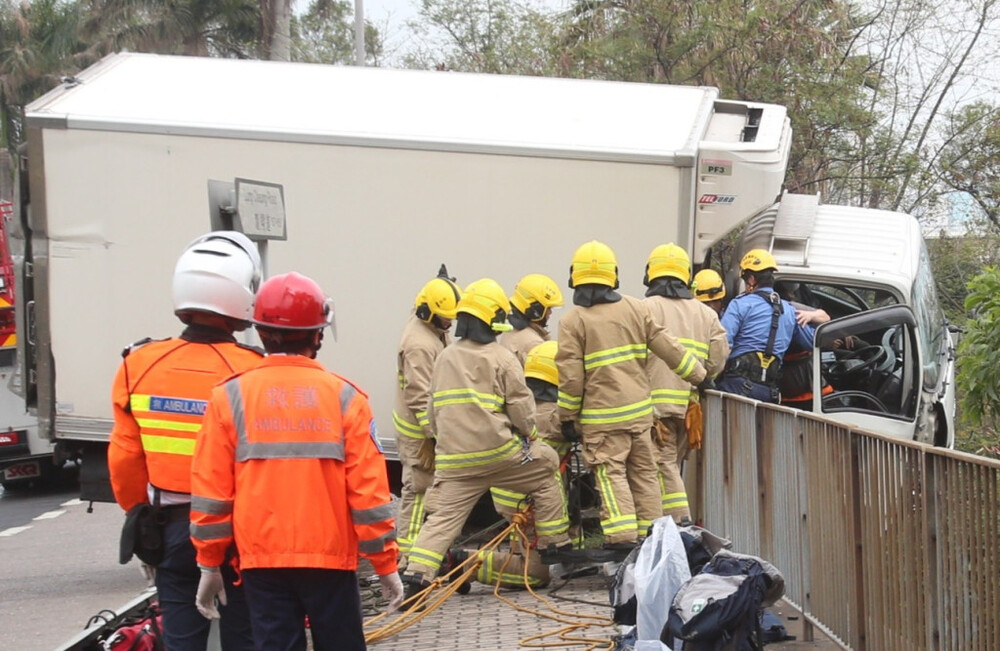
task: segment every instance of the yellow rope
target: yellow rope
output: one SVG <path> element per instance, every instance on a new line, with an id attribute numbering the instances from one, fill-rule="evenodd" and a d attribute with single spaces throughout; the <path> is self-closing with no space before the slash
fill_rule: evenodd
<path id="1" fill-rule="evenodd" d="M 494 596 L 515 610 L 565 624 L 560 628 L 522 638 L 519 642 L 520 646 L 530 648 L 545 648 L 575 646 L 584 646 L 584 651 L 609 650 L 614 649 L 614 642 L 608 638 L 593 638 L 570 635 L 575 632 L 593 627 L 606 627 L 615 625 L 612 619 L 603 616 L 574 613 L 558 609 L 551 602 L 534 591 L 530 584 L 528 571 L 531 551 L 529 546 L 524 545 L 523 577 L 524 585 L 532 596 L 546 606 L 549 613 L 519 605 L 500 594 L 501 578 L 513 555 L 509 553 L 499 572 L 494 588 Z M 471 553 L 468 559 L 454 568 L 445 575 L 437 578 L 425 589 L 405 601 L 402 608 L 393 620 L 366 632 L 366 643 L 370 644 L 390 637 L 417 623 L 438 608 L 460 588 L 464 582 L 471 581 L 482 562 L 481 555 Z M 511 524 L 493 539 L 481 547 L 480 551 L 495 551 L 508 536 L 518 535 L 523 542 L 529 540 L 522 528 L 528 521 L 527 511 L 521 511 L 513 515 Z M 366 629 L 381 621 L 390 617 L 390 613 L 382 613 L 364 622 Z M 555 636 L 559 641 L 545 642 L 539 641 Z"/>

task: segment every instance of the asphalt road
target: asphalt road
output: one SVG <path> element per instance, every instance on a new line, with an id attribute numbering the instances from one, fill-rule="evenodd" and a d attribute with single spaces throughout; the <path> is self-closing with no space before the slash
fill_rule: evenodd
<path id="1" fill-rule="evenodd" d="M 62 503 L 76 498 L 79 494 L 78 475 L 77 468 L 70 465 L 62 469 L 54 481 L 23 486 L 7 491 L 0 485 L 0 533 L 7 529 L 31 524 L 34 518 L 44 513 L 59 509 Z"/>
<path id="2" fill-rule="evenodd" d="M 71 477 L 65 483 L 0 493 L 0 645 L 0 649 L 48 650 L 57 648 L 83 630 L 89 619 L 102 609 L 117 609 L 138 595 L 146 586 L 135 561 L 123 566 L 118 563 L 118 541 L 123 514 L 116 504 L 93 504 L 93 513 L 88 513 L 88 505 L 76 499 L 77 489 Z"/>

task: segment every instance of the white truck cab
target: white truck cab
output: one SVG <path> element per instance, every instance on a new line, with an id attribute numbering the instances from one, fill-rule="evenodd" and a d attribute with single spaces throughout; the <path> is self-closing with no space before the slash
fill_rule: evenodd
<path id="1" fill-rule="evenodd" d="M 771 251 L 778 265 L 774 286 L 785 298 L 825 310 L 832 319 L 817 328 L 812 360 L 813 410 L 844 422 L 905 439 L 946 447 L 953 447 L 955 403 L 955 346 L 945 318 L 939 307 L 929 258 L 917 221 L 912 216 L 897 212 L 820 204 L 819 196 L 785 194 L 779 203 L 751 219 L 741 238 L 739 254 L 758 247 Z"/>

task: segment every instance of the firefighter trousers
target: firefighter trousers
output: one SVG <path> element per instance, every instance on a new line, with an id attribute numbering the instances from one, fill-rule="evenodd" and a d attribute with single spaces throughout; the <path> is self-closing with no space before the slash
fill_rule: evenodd
<path id="1" fill-rule="evenodd" d="M 601 524 L 605 543 L 630 543 L 645 535 L 654 520 L 662 516 L 662 509 L 655 457 L 649 429 L 638 432 L 621 431 L 583 434 L 582 446 L 584 461 L 594 472 L 598 491 L 601 497 Z"/>
<path id="2" fill-rule="evenodd" d="M 665 417 L 659 419 L 659 427 L 654 427 L 655 445 L 663 515 L 671 516 L 676 523 L 685 517 L 690 518 L 689 501 L 682 475 L 682 465 L 688 453 L 689 449 L 685 420 L 683 417 Z"/>
<path id="3" fill-rule="evenodd" d="M 450 547 L 459 534 L 466 520 L 480 497 L 493 486 L 532 495 L 534 501 L 535 525 L 539 546 L 545 548 L 550 544 L 561 545 L 569 542 L 567 509 L 558 472 L 558 458 L 552 447 L 534 440 L 530 445 L 531 461 L 523 463 L 520 451 L 509 457 L 484 465 L 436 472 L 433 485 L 427 492 L 427 519 L 411 548 L 405 573 L 409 575 L 420 575 L 428 580 L 436 576 Z"/>
<path id="4" fill-rule="evenodd" d="M 502 588 L 525 588 L 525 558 L 521 551 L 480 551 L 479 555 L 482 563 L 478 569 L 475 577 L 477 581 L 489 585 L 495 585 L 499 581 Z M 537 551 L 531 551 L 527 561 L 527 584 L 533 588 L 542 588 L 549 584 L 550 578 L 548 566 L 543 564 Z"/>
<path id="5" fill-rule="evenodd" d="M 434 474 L 423 469 L 417 459 L 417 454 L 424 440 L 396 434 L 397 447 L 402 469 L 402 483 L 399 510 L 396 520 L 396 533 L 400 554 L 407 555 L 420 530 L 425 518 L 425 498 L 426 492 L 433 482 Z"/>

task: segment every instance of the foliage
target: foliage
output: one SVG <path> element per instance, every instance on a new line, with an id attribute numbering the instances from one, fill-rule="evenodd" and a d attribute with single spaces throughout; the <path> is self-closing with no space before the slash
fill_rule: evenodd
<path id="1" fill-rule="evenodd" d="M 355 62 L 354 37 L 354 5 L 347 0 L 314 0 L 303 15 L 292 20 L 292 60 L 306 62 L 334 64 L 351 64 Z M 370 64 L 377 64 L 383 52 L 383 42 L 381 33 L 373 24 L 365 23 L 365 41 L 366 61 Z"/>
<path id="2" fill-rule="evenodd" d="M 254 0 L 89 0 L 91 20 L 100 25 L 93 30 L 109 51 L 127 49 L 135 51 L 196 56 L 213 56 L 247 58 L 256 53 L 259 43 L 261 22 L 258 3 Z"/>
<path id="3" fill-rule="evenodd" d="M 21 134 L 24 105 L 58 84 L 61 77 L 72 74 L 95 60 L 101 52 L 84 38 L 86 15 L 81 4 L 56 0 L 36 0 L 30 3 L 20 3 L 13 0 L 0 0 L 0 145 L 13 151 L 22 138 Z"/>
<path id="4" fill-rule="evenodd" d="M 996 232 L 1000 232 L 1000 107 L 984 102 L 977 102 L 960 108 L 952 114 L 945 134 L 946 143 L 942 150 L 939 164 L 943 183 L 955 190 L 966 193 L 984 213 Z"/>
<path id="5" fill-rule="evenodd" d="M 552 75 L 556 74 L 553 25 L 548 14 L 515 0 L 422 0 L 419 20 L 409 22 L 409 27 L 424 44 L 404 59 L 406 67 L 474 72 L 537 75 Z"/>
<path id="6" fill-rule="evenodd" d="M 965 332 L 959 345 L 959 358 L 961 362 L 957 383 L 958 389 L 964 393 L 963 407 L 965 419 L 974 426 L 987 425 L 995 430 L 1000 420 L 1000 367 L 997 363 L 996 352 L 1000 342 L 1000 267 L 990 266 L 969 282 L 965 306 L 972 316 L 965 324 Z"/>

